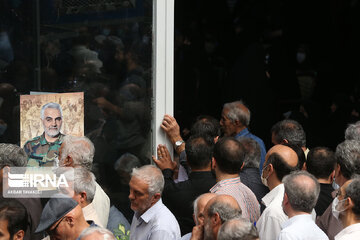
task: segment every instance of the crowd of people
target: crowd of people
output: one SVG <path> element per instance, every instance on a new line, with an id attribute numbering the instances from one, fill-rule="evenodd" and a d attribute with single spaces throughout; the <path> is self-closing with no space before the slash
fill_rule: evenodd
<path id="1" fill-rule="evenodd" d="M 56 169 L 61 166 L 73 169 L 73 176 L 63 171 L 73 190 L 60 191 L 47 198 L 6 198 L 1 195 L 0 208 L 0 233 L 7 239 L 130 239 L 134 240 L 151 239 L 229 240 L 254 239 L 333 239 L 337 240 L 356 239 L 360 236 L 360 166 L 360 122 L 350 124 L 344 133 L 345 140 L 338 144 L 335 151 L 327 147 L 319 146 L 308 149 L 306 142 L 306 133 L 297 121 L 290 119 L 281 120 L 271 128 L 273 146 L 266 147 L 263 140 L 251 133 L 248 128 L 250 121 L 250 110 L 241 100 L 224 104 L 220 121 L 211 116 L 201 115 L 192 126 L 187 140 L 182 139 L 179 123 L 170 115 L 164 116 L 161 126 L 175 150 L 174 159 L 165 145 L 160 144 L 151 164 L 132 165 L 127 183 L 129 188 L 128 198 L 133 212 L 130 221 L 110 201 L 108 189 L 99 184 L 93 172 L 95 147 L 90 138 L 61 135 L 58 124 L 62 117 L 56 104 L 44 104 L 44 121 L 50 117 L 52 124 L 44 126 L 44 138 L 53 137 L 52 141 L 59 145 L 56 151 L 57 159 L 34 157 L 31 147 L 27 149 L 14 144 L 0 143 L 0 187 L 3 194 L 11 187 L 6 180 L 10 168 L 32 166 L 37 158 L 40 169 L 51 165 Z M 39 148 L 34 148 L 39 157 Z M 50 149 L 41 146 L 45 152 Z"/>

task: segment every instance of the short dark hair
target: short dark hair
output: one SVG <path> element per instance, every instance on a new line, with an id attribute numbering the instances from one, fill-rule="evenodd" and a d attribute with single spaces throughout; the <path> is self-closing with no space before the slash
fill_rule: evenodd
<path id="1" fill-rule="evenodd" d="M 279 180 L 282 181 L 283 177 L 289 174 L 293 171 L 298 170 L 298 165 L 297 165 L 294 167 L 291 166 L 283 159 L 284 158 L 277 153 L 275 152 L 270 154 L 267 161 L 266 160 L 266 164 L 263 169 L 270 164 L 272 164 L 276 174 Z"/>
<path id="2" fill-rule="evenodd" d="M 271 129 L 271 133 L 273 133 L 276 141 L 278 142 L 276 143 L 281 143 L 283 139 L 285 139 L 290 143 L 301 146 L 306 146 L 306 135 L 301 124 L 294 120 L 289 119 L 285 119 L 285 120 L 280 121 L 273 125 Z"/>
<path id="3" fill-rule="evenodd" d="M 335 154 L 330 148 L 326 147 L 315 147 L 309 151 L 307 158 L 306 167 L 307 165 L 307 171 L 312 174 L 318 179 L 321 178 L 328 178 L 331 174 L 335 168 L 336 164 L 336 159 Z"/>
<path id="4" fill-rule="evenodd" d="M 300 145 L 293 144 L 289 143 L 281 143 L 281 144 L 289 147 L 294 150 L 298 157 L 298 162 L 297 167 L 300 171 L 301 170 L 303 166 L 306 161 L 305 153 L 304 152 Z"/>
<path id="5" fill-rule="evenodd" d="M 360 219 L 360 178 L 356 178 L 351 181 L 351 182 L 347 187 L 345 190 L 345 197 L 349 197 L 354 203 L 354 205 L 352 209 L 353 213 Z"/>
<path id="6" fill-rule="evenodd" d="M 223 137 L 215 144 L 214 151 L 214 157 L 216 161 L 217 165 L 217 166 L 220 170 L 222 172 L 230 174 L 234 174 L 239 173 L 243 164 L 245 153 L 243 146 L 234 138 L 232 137 Z"/>
<path id="7" fill-rule="evenodd" d="M 216 138 L 214 137 L 220 136 L 221 133 L 219 120 L 211 116 L 203 115 L 202 115 L 198 117 L 196 121 L 192 126 L 190 131 L 191 135 L 204 135 L 209 136 L 212 138 Z"/>
<path id="8" fill-rule="evenodd" d="M 20 230 L 26 231 L 27 230 L 28 222 L 28 217 L 26 209 L 20 202 L 15 199 L 2 199 L 0 202 L 0 220 L 6 220 L 8 224 L 7 228 L 10 235 L 10 239 L 12 239 L 14 235 L 15 234 Z"/>
<path id="9" fill-rule="evenodd" d="M 207 138 L 203 136 L 196 135 L 194 136 L 190 136 L 188 140 L 186 141 L 185 148 L 186 153 L 187 161 L 190 167 L 193 168 L 197 169 L 207 167 L 208 165 L 211 161 L 213 155 L 214 143 L 213 139 Z"/>

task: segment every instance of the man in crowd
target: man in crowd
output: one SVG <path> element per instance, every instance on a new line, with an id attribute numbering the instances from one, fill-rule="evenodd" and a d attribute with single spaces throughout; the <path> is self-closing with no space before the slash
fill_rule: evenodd
<path id="1" fill-rule="evenodd" d="M 261 150 L 260 171 L 261 172 L 263 164 L 265 160 L 266 150 L 264 143 L 260 138 L 250 133 L 248 129 L 250 122 L 250 111 L 245 105 L 242 101 L 234 101 L 236 102 L 225 103 L 222 110 L 220 124 L 224 134 L 224 136 L 231 136 L 237 139 L 241 137 L 248 137 L 253 139 L 257 141 L 259 145 Z"/>
<path id="2" fill-rule="evenodd" d="M 261 156 L 260 146 L 254 139 L 246 137 L 242 137 L 238 139 L 238 140 L 243 147 L 245 151 L 244 166 L 240 172 L 240 179 L 242 183 L 249 187 L 256 196 L 259 203 L 261 203 L 262 198 L 269 192 L 269 189 L 265 186 L 263 184 L 260 177 L 259 172 L 259 167 Z"/>
<path id="3" fill-rule="evenodd" d="M 317 147 L 309 151 L 307 160 L 306 164 L 306 168 L 308 172 L 312 174 L 317 179 L 320 184 L 320 193 L 317 204 L 316 203 L 315 209 L 317 216 L 321 216 L 333 200 L 332 193 L 334 190 L 332 184 L 335 174 L 336 159 L 335 154 L 333 151 L 326 147 Z"/>
<path id="4" fill-rule="evenodd" d="M 209 200 L 218 195 L 212 193 L 204 193 L 196 198 L 193 204 L 194 213 L 193 214 L 193 218 L 196 226 L 203 226 L 204 222 L 204 210 L 206 205 L 209 201 Z M 190 240 L 192 236 L 192 234 L 193 233 L 189 232 L 180 239 L 183 240 Z"/>
<path id="5" fill-rule="evenodd" d="M 3 185 L 3 178 L 6 178 L 6 174 L 4 174 L 4 168 L 9 168 L 9 172 L 12 167 L 26 167 L 27 161 L 27 156 L 24 150 L 20 147 L 16 145 L 12 144 L 0 143 L 0 202 L 5 201 L 3 197 L 3 191 L 5 191 L 8 186 Z M 26 207 L 28 219 L 29 227 L 26 229 L 24 229 L 25 233 L 24 240 L 37 240 L 41 239 L 41 235 L 34 233 L 37 226 L 40 220 L 42 208 L 41 202 L 39 198 L 18 198 L 16 199 Z M 10 199 L 14 201 L 14 198 Z"/>
<path id="6" fill-rule="evenodd" d="M 239 205 L 242 210 L 242 217 L 252 222 L 256 222 L 260 216 L 260 206 L 254 193 L 240 181 L 239 173 L 243 165 L 244 155 L 245 155 L 243 146 L 233 137 L 223 137 L 215 144 L 213 162 L 213 167 L 215 171 L 217 183 L 210 189 L 210 192 L 218 194 L 227 194 L 234 197 L 238 201 Z"/>
<path id="7" fill-rule="evenodd" d="M 324 232 L 318 227 L 312 219 L 311 213 L 316 204 L 320 190 L 320 186 L 315 177 L 305 171 L 296 171 L 284 177 L 283 181 L 285 190 L 283 202 L 283 210 L 289 218 L 282 226 L 282 229 L 278 238 L 279 240 L 302 239 L 304 240 L 309 239 L 328 240 L 328 238 Z"/>
<path id="8" fill-rule="evenodd" d="M 351 124 L 346 128 L 345 133 L 345 139 L 348 140 L 355 140 L 360 141 L 360 121 L 357 122 L 352 124 Z"/>
<path id="9" fill-rule="evenodd" d="M 259 236 L 256 227 L 250 222 L 245 219 L 240 218 L 236 218 L 224 222 L 220 228 L 219 230 L 217 239 L 220 240 L 258 240 Z"/>
<path id="10" fill-rule="evenodd" d="M 218 235 L 218 231 L 223 223 L 228 220 L 241 217 L 242 211 L 237 202 L 234 198 L 228 195 L 219 195 L 209 200 L 205 207 L 203 215 L 204 219 L 204 225 L 195 226 L 193 231 L 191 240 L 216 240 Z"/>
<path id="11" fill-rule="evenodd" d="M 95 149 L 93 143 L 86 137 L 77 137 L 68 135 L 63 137 L 63 142 L 59 150 L 59 167 L 82 167 L 91 172 Z M 92 203 L 98 216 L 102 226 L 107 226 L 110 208 L 110 199 L 98 183 L 96 183 L 96 189 L 94 197 Z"/>
<path id="12" fill-rule="evenodd" d="M 282 204 L 284 193 L 284 186 L 282 182 L 283 177 L 295 170 L 297 170 L 298 158 L 294 150 L 287 146 L 283 145 L 274 145 L 268 152 L 266 156 L 266 161 L 265 161 L 261 178 L 264 184 L 271 191 L 262 198 L 262 202 L 266 207 L 256 225 L 259 232 L 260 239 L 276 240 L 281 230 L 281 225 L 289 218 L 283 213 Z"/>
<path id="13" fill-rule="evenodd" d="M 93 221 L 97 226 L 104 227 L 99 219 L 98 215 L 93 206 L 92 201 L 93 201 L 96 189 L 96 183 L 94 174 L 86 169 L 81 167 L 76 167 L 78 168 L 74 168 L 73 177 L 66 173 L 65 174 L 69 184 L 73 187 L 73 192 L 69 193 L 72 197 L 81 207 L 86 221 Z"/>
<path id="14" fill-rule="evenodd" d="M 337 202 L 333 209 L 339 214 L 339 219 L 343 223 L 344 229 L 335 236 L 335 240 L 347 240 L 360 239 L 360 178 L 356 178 L 346 182 L 340 189 L 340 191 L 337 197 Z"/>
<path id="15" fill-rule="evenodd" d="M 73 240 L 77 239 L 80 235 L 82 231 L 89 227 L 96 226 L 92 221 L 87 222 L 84 217 L 81 206 L 73 199 L 65 195 L 57 194 L 52 196 L 45 206 L 42 212 L 40 222 L 36 230 L 37 233 L 46 232 L 50 237 L 50 239 L 59 239 Z"/>
<path id="16" fill-rule="evenodd" d="M 296 145 L 302 148 L 305 154 L 306 157 L 309 151 L 309 150 L 306 146 L 306 135 L 304 130 L 300 123 L 294 120 L 289 119 L 285 119 L 276 123 L 271 129 L 272 138 L 272 142 L 274 145 L 284 143 L 289 143 L 295 145 Z"/>
<path id="17" fill-rule="evenodd" d="M 196 197 L 204 193 L 208 192 L 211 187 L 216 183 L 215 177 L 211 171 L 211 161 L 213 153 L 213 148 L 214 144 L 213 140 L 205 136 L 191 136 L 186 142 L 185 148 L 188 166 L 191 166 L 191 172 L 188 180 L 177 183 L 174 182 L 173 177 L 174 173 L 172 167 L 172 161 L 168 151 L 164 145 L 159 145 L 158 150 L 158 160 L 154 156 L 153 160 L 162 171 L 165 179 L 165 186 L 162 197 L 164 203 L 175 216 L 179 223 L 182 235 L 186 234 L 192 230 L 194 223 L 192 216 L 192 204 Z"/>
<path id="18" fill-rule="evenodd" d="M 50 102 L 42 106 L 41 111 L 41 119 L 43 126 L 44 130 L 43 134 L 34 138 L 30 140 L 25 143 L 24 148 L 28 156 L 28 166 L 34 167 L 39 166 L 52 166 L 57 165 L 55 161 L 58 155 L 59 149 L 62 143 L 62 139 L 64 135 L 60 132 L 63 118 L 61 106 L 57 103 Z"/>
<path id="19" fill-rule="evenodd" d="M 129 198 L 131 203 L 131 208 L 134 212 L 133 218 L 130 231 L 130 239 L 133 240 L 141 239 L 158 240 L 175 240 L 180 238 L 180 228 L 176 219 L 166 206 L 162 203 L 161 196 L 164 185 L 164 179 L 160 170 L 156 167 L 152 165 L 146 165 L 142 167 L 133 169 L 132 176 L 129 184 L 130 190 Z"/>
<path id="20" fill-rule="evenodd" d="M 340 187 L 344 185 L 355 174 L 360 174 L 360 142 L 355 140 L 345 140 L 336 147 L 335 155 L 337 159 L 337 165 L 335 171 L 335 181 Z M 333 202 L 325 211 L 322 216 L 318 217 L 316 220 L 316 224 L 326 233 L 330 240 L 333 240 L 336 235 L 344 228 L 339 221 L 334 217 L 333 212 L 333 206 L 336 204 Z"/>
<path id="21" fill-rule="evenodd" d="M 27 212 L 25 208 L 21 203 L 14 199 L 2 199 L 0 202 L 0 239 L 5 240 L 23 240 L 28 226 L 28 217 Z"/>

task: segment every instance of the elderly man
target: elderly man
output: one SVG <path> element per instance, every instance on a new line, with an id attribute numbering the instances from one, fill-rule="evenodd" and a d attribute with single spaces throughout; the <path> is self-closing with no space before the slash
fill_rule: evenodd
<path id="1" fill-rule="evenodd" d="M 283 210 L 289 218 L 283 225 L 278 240 L 296 239 L 301 240 L 311 239 L 328 240 L 328 238 L 324 232 L 318 227 L 312 219 L 311 213 L 316 204 L 320 190 L 320 186 L 315 177 L 305 171 L 296 171 L 284 177 L 283 181 L 285 189 L 283 204 Z"/>
<path id="2" fill-rule="evenodd" d="M 218 195 L 214 194 L 215 193 L 204 193 L 196 198 L 194 201 L 193 206 L 194 211 L 193 216 L 194 221 L 197 227 L 198 226 L 202 226 L 204 223 L 204 211 L 205 207 L 209 200 Z M 191 239 L 192 235 L 191 231 L 190 233 L 188 233 L 181 238 L 181 240 L 187 240 Z"/>
<path id="3" fill-rule="evenodd" d="M 59 150 L 59 167 L 82 167 L 91 172 L 95 149 L 93 143 L 86 137 L 77 137 L 68 135 L 63 137 L 63 142 Z M 98 216 L 100 221 L 103 226 L 107 226 L 109 216 L 110 206 L 110 199 L 97 182 L 96 184 L 96 189 L 94 197 L 92 203 Z"/>
<path id="4" fill-rule="evenodd" d="M 0 202 L 4 201 L 3 195 L 3 191 L 5 191 L 7 187 L 6 185 L 3 185 L 3 178 L 7 176 L 4 175 L 4 168 L 21 167 L 26 167 L 27 161 L 27 156 L 24 150 L 20 147 L 14 144 L 10 144 L 0 143 Z M 39 198 L 17 198 L 18 201 L 24 205 L 27 211 L 29 225 L 27 229 L 24 229 L 25 233 L 24 240 L 36 240 L 41 239 L 41 234 L 35 234 L 34 232 L 40 219 L 42 208 L 41 202 Z M 13 198 L 10 200 L 14 200 Z"/>
<path id="5" fill-rule="evenodd" d="M 203 215 L 204 221 L 203 219 L 204 225 L 196 226 L 194 228 L 191 240 L 197 240 L 201 239 L 208 240 L 217 240 L 218 232 L 222 224 L 226 221 L 236 218 L 240 218 L 242 211 L 237 202 L 234 198 L 228 195 L 219 195 L 209 200 L 205 207 Z M 202 230 L 203 227 L 203 231 L 197 231 Z"/>
<path id="6" fill-rule="evenodd" d="M 66 178 L 73 188 L 73 192 L 70 192 L 69 194 L 81 207 L 86 221 L 93 221 L 97 226 L 104 227 L 99 219 L 98 215 L 92 203 L 95 194 L 96 188 L 96 183 L 94 174 L 86 169 L 81 167 L 76 167 L 78 168 L 74 168 L 73 176 L 69 176 L 68 172 L 65 173 Z"/>
<path id="7" fill-rule="evenodd" d="M 353 140 L 360 141 L 360 121 L 355 122 L 357 123 L 349 124 L 345 131 L 345 139 L 348 140 Z"/>
<path id="8" fill-rule="evenodd" d="M 50 237 L 50 239 L 56 239 L 60 240 L 64 239 L 69 240 L 76 240 L 80 235 L 82 231 L 89 227 L 96 226 L 92 221 L 87 222 L 84 217 L 81 206 L 73 199 L 66 195 L 56 194 L 47 202 L 42 212 L 40 222 L 36 230 L 37 233 L 46 232 Z"/>
<path id="9" fill-rule="evenodd" d="M 360 178 L 356 178 L 348 181 L 340 188 L 340 191 L 337 197 L 336 205 L 334 207 L 334 211 L 338 213 L 341 221 L 344 227 L 344 229 L 335 236 L 335 240 L 347 240 L 360 239 Z"/>
<path id="10" fill-rule="evenodd" d="M 41 119 L 44 129 L 44 133 L 40 136 L 38 136 L 30 140 L 25 143 L 24 148 L 28 156 L 28 166 L 34 167 L 39 166 L 52 166 L 57 165 L 55 161 L 58 155 L 58 152 L 62 142 L 62 139 L 64 135 L 60 133 L 63 118 L 61 106 L 57 103 L 50 102 L 42 106 L 41 111 Z"/>
<path id="11" fill-rule="evenodd" d="M 215 144 L 213 162 L 213 167 L 215 171 L 216 179 L 217 183 L 210 189 L 210 192 L 218 194 L 226 194 L 232 196 L 237 200 L 242 211 L 242 217 L 252 222 L 256 222 L 260 216 L 260 205 L 257 200 L 255 194 L 246 186 L 240 181 L 239 173 L 242 167 L 245 154 L 243 146 L 233 137 L 223 137 Z"/>
<path id="12" fill-rule="evenodd" d="M 256 136 L 250 133 L 248 129 L 250 122 L 250 111 L 241 100 L 236 102 L 225 103 L 222 110 L 220 123 L 224 136 L 231 136 L 237 139 L 241 137 L 248 137 L 253 139 L 257 141 L 260 146 L 261 152 L 260 168 L 260 172 L 261 172 L 263 164 L 265 160 L 266 150 L 263 140 Z"/>
<path id="13" fill-rule="evenodd" d="M 29 224 L 27 212 L 25 208 L 21 203 L 16 200 L 12 199 L 4 199 L 0 201 L 0 240 L 24 240 L 25 232 Z"/>
<path id="14" fill-rule="evenodd" d="M 294 120 L 289 119 L 285 119 L 276 123 L 271 129 L 272 137 L 272 142 L 274 145 L 283 143 L 287 143 L 295 145 L 301 147 L 305 154 L 306 157 L 309 151 L 309 150 L 306 146 L 306 134 L 301 124 Z"/>
<path id="15" fill-rule="evenodd" d="M 218 234 L 218 240 L 258 240 L 259 236 L 255 226 L 250 222 L 244 219 L 239 218 L 235 218 L 227 221 L 220 227 Z"/>
<path id="16" fill-rule="evenodd" d="M 336 147 L 335 155 L 337 159 L 337 165 L 335 169 L 335 181 L 340 187 L 344 185 L 355 174 L 360 174 L 360 142 L 355 140 L 345 140 Z M 325 211 L 322 216 L 316 219 L 316 223 L 328 236 L 330 240 L 333 240 L 335 236 L 344 228 L 339 221 L 333 216 L 333 211 L 334 201 Z"/>
<path id="17" fill-rule="evenodd" d="M 256 225 L 261 239 L 276 240 L 281 230 L 281 226 L 288 218 L 284 213 L 282 207 L 282 202 L 284 194 L 284 186 L 281 182 L 283 177 L 295 170 L 297 170 L 298 160 L 296 152 L 288 146 L 280 145 L 275 145 L 267 153 L 261 178 L 264 184 L 271 191 L 262 198 L 263 203 L 266 207 L 259 219 Z"/>
<path id="18" fill-rule="evenodd" d="M 143 239 L 154 240 L 175 240 L 180 238 L 180 227 L 175 217 L 166 206 L 162 203 L 161 196 L 164 186 L 164 179 L 161 171 L 156 167 L 152 165 L 146 165 L 142 167 L 133 169 L 132 176 L 129 184 L 130 190 L 129 198 L 131 203 L 131 208 L 134 212 L 133 218 L 130 231 L 130 239 L 133 240 Z"/>

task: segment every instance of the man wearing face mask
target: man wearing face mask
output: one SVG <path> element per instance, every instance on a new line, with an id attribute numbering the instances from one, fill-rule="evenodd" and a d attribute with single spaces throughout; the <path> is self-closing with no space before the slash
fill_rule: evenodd
<path id="1" fill-rule="evenodd" d="M 341 187 L 355 174 L 360 174 L 360 142 L 353 140 L 346 140 L 337 146 L 335 154 L 337 159 L 337 165 L 335 171 L 335 182 Z M 335 198 L 332 204 L 331 203 L 322 216 L 316 219 L 316 224 L 326 233 L 330 240 L 333 240 L 336 235 L 343 229 L 341 222 L 337 218 L 337 212 L 335 208 L 339 199 Z"/>
<path id="2" fill-rule="evenodd" d="M 348 181 L 340 188 L 340 193 L 336 199 L 338 199 L 333 211 L 335 213 L 337 212 L 342 223 L 344 228 L 340 233 L 335 236 L 335 240 L 345 240 L 360 239 L 360 178 L 356 178 Z"/>
<path id="3" fill-rule="evenodd" d="M 269 188 L 270 192 L 262 198 L 262 202 L 266 207 L 259 219 L 256 225 L 259 232 L 260 239 L 276 240 L 281 230 L 281 224 L 285 222 L 288 218 L 283 211 L 282 204 L 284 193 L 284 184 L 281 182 L 284 177 L 292 172 L 292 171 L 297 170 L 298 160 L 296 152 L 288 146 L 282 145 L 275 145 L 270 149 L 266 155 L 263 169 L 261 177 L 263 184 Z"/>

